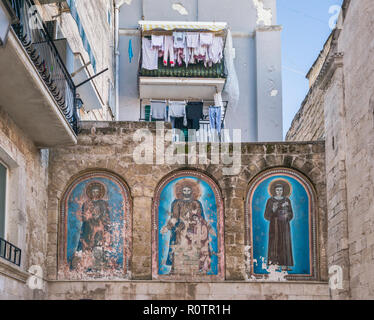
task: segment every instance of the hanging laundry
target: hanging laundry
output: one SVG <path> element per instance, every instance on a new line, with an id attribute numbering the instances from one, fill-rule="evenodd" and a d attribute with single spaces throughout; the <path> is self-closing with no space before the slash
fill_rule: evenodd
<path id="1" fill-rule="evenodd" d="M 164 36 L 160 35 L 153 35 L 151 36 L 152 44 L 153 47 L 157 47 L 158 49 L 163 51 L 164 49 Z"/>
<path id="2" fill-rule="evenodd" d="M 172 125 L 173 130 L 174 129 L 178 129 L 183 130 L 185 128 L 184 123 L 184 117 L 170 117 L 170 121 Z"/>
<path id="3" fill-rule="evenodd" d="M 179 67 L 182 66 L 184 59 L 184 49 L 179 48 L 175 48 L 174 50 L 175 58 L 176 56 L 177 63 Z"/>
<path id="4" fill-rule="evenodd" d="M 221 107 L 217 106 L 210 106 L 209 109 L 209 119 L 211 130 L 216 130 L 219 135 L 221 131 L 222 119 L 222 112 Z"/>
<path id="5" fill-rule="evenodd" d="M 143 37 L 142 40 L 142 68 L 149 70 L 157 70 L 158 68 L 158 50 L 153 48 L 151 42 L 151 40 L 149 40 Z"/>
<path id="6" fill-rule="evenodd" d="M 197 48 L 199 45 L 199 33 L 191 32 L 190 33 L 186 33 L 186 43 L 188 48 Z"/>
<path id="7" fill-rule="evenodd" d="M 200 46 L 208 46 L 212 45 L 213 41 L 213 33 L 200 33 Z"/>
<path id="8" fill-rule="evenodd" d="M 189 63 L 190 57 L 190 53 L 189 49 L 190 50 L 187 46 L 187 43 L 185 43 L 185 46 L 183 52 L 183 59 L 185 63 L 187 69 Z"/>
<path id="9" fill-rule="evenodd" d="M 203 102 L 190 102 L 187 104 L 186 111 L 186 115 L 188 123 L 188 128 L 191 129 L 195 129 L 197 132 L 200 128 L 200 121 L 203 117 Z"/>
<path id="10" fill-rule="evenodd" d="M 208 52 L 210 61 L 214 64 L 220 63 L 223 57 L 223 38 L 221 37 L 213 37 L 212 45 L 210 47 L 209 45 Z"/>
<path id="11" fill-rule="evenodd" d="M 173 68 L 175 65 L 174 46 L 173 37 L 171 36 L 165 36 L 164 39 L 164 57 L 163 62 L 166 67 L 168 64 L 168 59 L 170 60 L 170 64 Z"/>
<path id="12" fill-rule="evenodd" d="M 220 92 L 216 93 L 214 96 L 214 100 L 215 106 L 218 106 L 223 107 L 222 93 Z"/>
<path id="13" fill-rule="evenodd" d="M 186 35 L 185 32 L 173 32 L 174 46 L 174 48 L 179 48 L 184 49 Z"/>
<path id="14" fill-rule="evenodd" d="M 150 114 L 152 119 L 165 121 L 166 118 L 167 120 L 167 110 L 166 101 L 152 101 L 151 99 L 151 109 Z"/>
<path id="15" fill-rule="evenodd" d="M 198 47 L 194 49 L 193 48 L 193 53 L 194 59 L 198 62 L 204 61 L 206 60 L 207 52 L 207 47 L 201 46 Z"/>
<path id="16" fill-rule="evenodd" d="M 130 64 L 132 61 L 133 55 L 132 40 L 131 38 L 129 41 L 128 49 L 129 61 Z"/>
<path id="17" fill-rule="evenodd" d="M 184 101 L 170 101 L 169 104 L 169 117 L 171 120 L 171 117 L 178 118 L 183 118 L 183 122 L 184 126 L 187 126 L 186 109 L 186 105 Z"/>

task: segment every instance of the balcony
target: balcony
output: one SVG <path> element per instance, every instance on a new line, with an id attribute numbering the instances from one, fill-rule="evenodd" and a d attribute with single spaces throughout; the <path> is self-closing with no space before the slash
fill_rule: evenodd
<path id="1" fill-rule="evenodd" d="M 2 0 L 10 10 L 13 18 L 13 22 L 5 48 L 0 48 L 0 105 L 12 118 L 16 123 L 33 141 L 37 147 L 51 147 L 61 145 L 76 144 L 76 139 L 78 121 L 76 109 L 76 90 L 74 84 L 55 44 L 48 33 L 44 23 L 36 10 L 31 7 L 35 4 L 32 0 Z"/>
<path id="2" fill-rule="evenodd" d="M 164 66 L 162 57 L 159 59 L 157 70 L 147 70 L 142 67 L 142 58 L 141 56 L 139 68 L 139 93 L 140 99 L 194 99 L 211 100 L 214 94 L 222 91 L 226 81 L 224 59 L 210 67 L 201 62 L 190 64 L 186 67 L 185 62 L 180 66 L 171 67 L 170 65 Z M 139 21 L 139 27 L 141 30 L 141 37 L 148 37 L 152 35 L 172 35 L 174 31 L 185 32 L 210 32 L 225 39 L 226 35 L 227 24 L 220 22 L 201 22 Z"/>
<path id="3" fill-rule="evenodd" d="M 12 244 L 5 240 L 1 238 L 0 239 L 0 257 L 15 265 L 20 266 L 21 264 L 21 249 L 20 249 L 16 247 Z"/>

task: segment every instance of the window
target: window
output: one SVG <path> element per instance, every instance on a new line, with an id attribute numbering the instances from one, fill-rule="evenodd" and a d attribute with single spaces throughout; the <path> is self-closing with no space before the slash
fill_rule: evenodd
<path id="1" fill-rule="evenodd" d="M 5 210 L 6 190 L 7 169 L 0 161 L 0 237 L 4 239 L 5 229 Z"/>

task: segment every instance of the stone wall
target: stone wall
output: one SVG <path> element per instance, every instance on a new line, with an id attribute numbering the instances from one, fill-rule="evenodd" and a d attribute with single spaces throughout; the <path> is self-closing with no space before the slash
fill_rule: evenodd
<path id="1" fill-rule="evenodd" d="M 299 110 L 295 116 L 289 129 L 286 135 L 286 141 L 315 141 L 324 140 L 325 131 L 324 126 L 324 107 L 323 94 L 319 86 L 313 86 L 310 90 L 307 96 L 303 102 Z"/>
<path id="2" fill-rule="evenodd" d="M 374 93 L 374 45 L 372 32 L 374 23 L 373 19 L 374 11 L 372 0 L 350 1 L 349 7 L 345 19 L 342 32 L 339 39 L 339 51 L 344 53 L 343 73 L 344 101 L 342 128 L 344 133 L 342 141 L 336 146 L 345 150 L 348 217 L 348 244 L 350 268 L 350 280 L 351 298 L 360 299 L 374 299 L 374 255 L 374 234 L 373 223 L 374 203 L 373 199 L 374 189 L 374 165 L 373 161 L 374 151 Z"/>
<path id="3" fill-rule="evenodd" d="M 328 293 L 327 278 L 327 257 L 326 253 L 327 235 L 325 184 L 324 142 L 298 143 L 242 144 L 242 161 L 238 175 L 229 176 L 222 173 L 223 164 L 213 164 L 212 159 L 208 158 L 208 164 L 184 165 L 180 164 L 170 165 L 162 164 L 158 165 L 136 164 L 133 158 L 134 149 L 139 143 L 132 140 L 136 129 L 147 128 L 154 134 L 156 133 L 155 123 L 113 122 L 88 122 L 84 124 L 77 146 L 51 149 L 49 173 L 48 236 L 48 254 L 47 261 L 48 277 L 50 281 L 51 297 L 62 298 L 81 298 L 89 296 L 93 298 L 111 298 L 115 297 L 130 298 L 152 298 L 153 287 L 159 286 L 161 291 L 164 285 L 152 281 L 152 204 L 156 188 L 162 179 L 172 172 L 176 172 L 181 169 L 197 170 L 212 178 L 216 182 L 222 193 L 224 202 L 225 280 L 221 285 L 220 298 L 229 297 L 246 298 L 252 296 L 273 298 L 282 297 L 289 298 L 299 296 L 313 298 L 327 298 Z M 264 170 L 273 167 L 293 168 L 309 178 L 316 191 L 317 199 L 318 269 L 318 281 L 310 292 L 303 289 L 314 284 L 303 281 L 289 285 L 287 280 L 276 285 L 272 286 L 259 280 L 249 281 L 248 288 L 248 295 L 239 293 L 244 285 L 235 283 L 247 281 L 245 265 L 245 201 L 249 183 L 255 176 Z M 109 281 L 91 282 L 69 282 L 58 280 L 57 273 L 58 226 L 60 201 L 64 192 L 71 181 L 83 173 L 99 169 L 114 173 L 123 178 L 130 190 L 132 201 L 133 237 L 132 242 L 131 279 L 115 284 Z M 192 283 L 169 284 L 173 287 L 177 298 L 214 298 L 215 294 L 208 296 L 220 284 L 197 285 L 197 289 L 191 289 Z M 290 294 L 282 294 L 286 287 Z"/>
<path id="4" fill-rule="evenodd" d="M 42 267 L 43 275 L 46 275 L 45 264 L 46 260 L 47 240 L 46 226 L 47 222 L 47 207 L 48 197 L 47 193 L 48 175 L 48 150 L 38 150 L 32 142 L 15 124 L 11 118 L 0 107 L 0 159 L 8 169 L 6 208 L 6 222 L 5 239 L 22 250 L 20 267 L 10 263 L 1 258 L 0 263 L 0 299 L 41 299 L 46 296 L 46 286 L 41 290 L 30 290 L 26 283 L 29 276 L 28 269 L 35 265 Z"/>
<path id="5" fill-rule="evenodd" d="M 50 299 L 59 300 L 75 300 L 79 299 L 106 300 L 195 300 L 325 300 L 329 299 L 329 290 L 326 284 L 318 282 L 301 283 L 293 282 L 261 282 L 253 283 L 228 281 L 212 283 L 182 282 L 136 281 L 98 282 L 90 281 L 86 282 L 68 281 L 50 281 L 49 284 Z"/>
<path id="6" fill-rule="evenodd" d="M 373 53 L 373 45 L 371 29 L 374 11 L 371 0 L 351 1 L 345 0 L 343 6 L 343 14 L 339 20 L 338 28 L 335 32 L 331 49 L 317 80 L 318 89 L 314 88 L 315 101 L 320 101 L 321 109 L 324 113 L 323 120 L 306 110 L 312 109 L 313 103 L 305 104 L 295 119 L 287 136 L 288 140 L 299 141 L 314 139 L 316 128 L 324 128 L 324 134 L 320 134 L 326 139 L 326 171 L 329 239 L 328 244 L 329 265 L 343 267 L 343 289 L 331 291 L 333 298 L 370 299 L 374 298 L 373 253 L 374 246 L 373 237 L 373 221 L 374 203 L 372 199 L 374 184 L 373 156 L 374 152 L 373 140 L 374 136 Z"/>

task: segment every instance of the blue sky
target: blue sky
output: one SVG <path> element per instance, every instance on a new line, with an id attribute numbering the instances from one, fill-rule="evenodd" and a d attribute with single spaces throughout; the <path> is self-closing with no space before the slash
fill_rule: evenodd
<path id="1" fill-rule="evenodd" d="M 310 68 L 318 56 L 325 42 L 332 31 L 329 26 L 330 19 L 334 17 L 334 13 L 329 13 L 330 7 L 336 5 L 341 6 L 343 0 L 277 0 L 277 23 L 283 26 L 282 37 L 282 61 L 283 83 L 283 131 L 285 136 L 295 115 L 299 109 L 309 89 L 308 81 L 305 77 Z"/>

